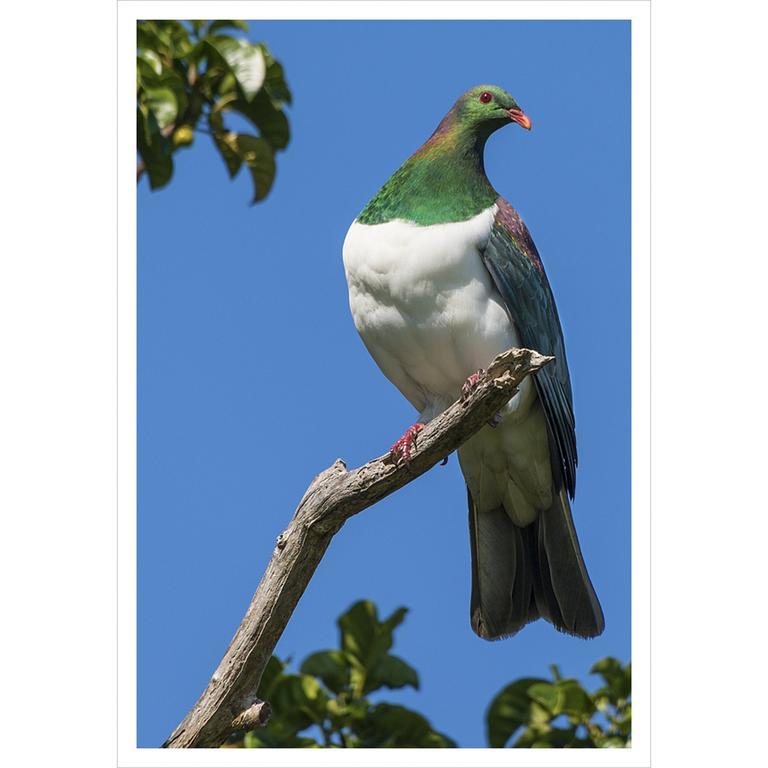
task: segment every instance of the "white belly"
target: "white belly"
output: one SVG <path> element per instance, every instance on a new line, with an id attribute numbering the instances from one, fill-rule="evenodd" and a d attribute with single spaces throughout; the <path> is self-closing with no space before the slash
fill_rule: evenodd
<path id="1" fill-rule="evenodd" d="M 519 337 L 479 253 L 488 240 L 496 211 L 495 205 L 466 222 L 421 226 L 399 221 L 376 225 L 352 224 L 345 239 L 343 253 L 351 310 L 357 330 L 379 367 L 417 409 L 423 422 L 429 421 L 459 397 L 462 385 L 470 374 L 488 365 L 498 353 L 521 344 Z M 479 511 L 503 505 L 516 524 L 526 525 L 551 504 L 551 479 L 545 417 L 529 376 L 502 412 L 503 420 L 497 428 L 484 427 L 458 450 L 461 467 Z"/>
<path id="2" fill-rule="evenodd" d="M 345 239 L 343 254 L 351 309 L 356 327 L 371 354 L 385 374 L 428 421 L 456 399 L 467 376 L 490 363 L 497 354 L 513 346 L 520 346 L 520 340 L 479 254 L 490 233 L 496 211 L 495 205 L 464 222 L 425 226 L 398 221 L 375 225 L 352 224 Z M 532 389 L 527 381 L 506 411 L 513 411 L 520 406 Z"/>

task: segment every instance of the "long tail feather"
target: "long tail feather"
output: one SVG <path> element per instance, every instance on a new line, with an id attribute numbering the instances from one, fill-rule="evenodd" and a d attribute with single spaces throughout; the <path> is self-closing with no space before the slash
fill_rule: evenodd
<path id="1" fill-rule="evenodd" d="M 497 639 L 515 634 L 528 623 L 540 617 L 545 618 L 561 631 L 582 637 L 594 637 L 604 630 L 604 617 L 581 555 L 565 490 L 555 495 L 552 506 L 526 527 L 516 526 L 502 507 L 479 513 L 468 491 L 470 536 L 472 564 L 471 625 L 476 634 L 485 639 Z"/>

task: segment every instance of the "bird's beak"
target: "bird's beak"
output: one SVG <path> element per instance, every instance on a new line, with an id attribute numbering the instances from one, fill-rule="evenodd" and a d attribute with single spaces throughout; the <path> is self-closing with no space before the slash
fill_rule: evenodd
<path id="1" fill-rule="evenodd" d="M 509 115 L 510 119 L 526 129 L 531 131 L 532 124 L 530 119 L 521 109 L 515 108 L 507 109 L 507 114 Z"/>

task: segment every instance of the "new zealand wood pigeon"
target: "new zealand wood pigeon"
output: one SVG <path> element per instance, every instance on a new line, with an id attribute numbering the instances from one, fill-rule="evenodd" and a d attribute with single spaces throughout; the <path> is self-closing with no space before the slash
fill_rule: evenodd
<path id="1" fill-rule="evenodd" d="M 499 352 L 521 345 L 555 357 L 556 361 L 525 381 L 494 423 L 484 427 L 457 451 L 468 491 L 472 570 L 471 627 L 482 639 L 507 637 L 541 616 L 561 631 L 582 637 L 598 636 L 604 629 L 603 614 L 582 558 L 569 504 L 574 495 L 577 458 L 570 379 L 557 309 L 541 260 L 529 232 L 514 208 L 494 190 L 485 174 L 483 156 L 486 141 L 495 130 L 513 123 L 530 130 L 532 122 L 507 91 L 485 84 L 471 89 L 459 98 L 427 141 L 393 174 L 352 223 L 344 242 L 343 257 L 354 324 L 372 356 L 382 371 L 420 413 L 419 421 L 391 448 L 395 460 L 406 460 L 421 428 L 460 396 Z"/>

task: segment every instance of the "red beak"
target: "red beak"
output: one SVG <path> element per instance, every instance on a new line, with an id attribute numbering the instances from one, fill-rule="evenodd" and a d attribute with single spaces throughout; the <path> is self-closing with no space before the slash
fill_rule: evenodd
<path id="1" fill-rule="evenodd" d="M 531 131 L 532 124 L 530 119 L 521 109 L 513 108 L 506 111 L 510 118 L 510 119 L 526 129 Z"/>

